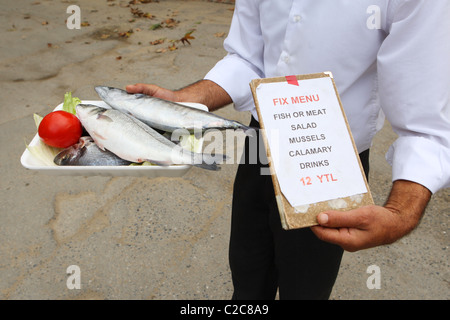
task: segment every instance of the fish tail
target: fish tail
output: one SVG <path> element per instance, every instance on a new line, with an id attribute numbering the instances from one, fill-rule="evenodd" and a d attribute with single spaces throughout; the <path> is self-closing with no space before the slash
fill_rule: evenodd
<path id="1" fill-rule="evenodd" d="M 218 171 L 222 168 L 216 164 L 214 163 L 212 164 L 202 163 L 200 164 L 194 164 L 195 167 L 197 167 L 208 170 L 214 171 Z"/>
<path id="2" fill-rule="evenodd" d="M 216 171 L 220 170 L 220 168 L 219 164 L 223 163 L 228 157 L 226 155 L 220 154 L 196 154 L 195 157 L 196 158 L 193 165 L 200 168 L 210 170 Z"/>
<path id="3" fill-rule="evenodd" d="M 240 129 L 242 129 L 247 136 L 256 137 L 259 131 L 259 129 L 258 127 L 254 127 L 243 125 L 242 126 L 241 124 Z"/>

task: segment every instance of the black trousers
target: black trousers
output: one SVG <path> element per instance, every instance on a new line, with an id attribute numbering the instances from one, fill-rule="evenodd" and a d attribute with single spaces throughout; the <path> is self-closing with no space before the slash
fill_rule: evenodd
<path id="1" fill-rule="evenodd" d="M 274 192 L 271 175 L 261 175 L 261 168 L 267 167 L 267 161 L 250 162 L 255 156 L 250 154 L 250 150 L 255 153 L 255 142 L 249 139 L 257 139 L 247 137 L 244 155 L 246 161 L 241 161 L 235 179 L 233 195 L 231 230 L 229 249 L 229 260 L 234 288 L 233 299 L 274 299 L 278 290 L 280 299 L 328 299 L 330 295 L 338 273 L 343 252 L 341 247 L 319 240 L 309 228 L 290 230 L 282 229 Z M 359 154 L 367 177 L 369 168 L 369 150 Z M 252 119 L 251 126 L 259 127 L 258 121 Z"/>

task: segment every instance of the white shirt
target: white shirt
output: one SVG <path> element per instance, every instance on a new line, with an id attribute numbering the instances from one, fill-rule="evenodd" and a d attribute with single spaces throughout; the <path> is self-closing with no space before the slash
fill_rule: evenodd
<path id="1" fill-rule="evenodd" d="M 403 179 L 420 183 L 433 192 L 450 185 L 450 0 L 237 0 L 229 34 L 223 45 L 228 53 L 205 77 L 223 87 L 231 97 L 237 110 L 251 112 L 258 120 L 249 85 L 251 79 L 332 71 L 342 101 L 357 148 L 361 152 L 369 148 L 376 132 L 382 127 L 385 115 L 399 137 L 388 150 L 387 159 L 393 168 L 392 180 Z"/>

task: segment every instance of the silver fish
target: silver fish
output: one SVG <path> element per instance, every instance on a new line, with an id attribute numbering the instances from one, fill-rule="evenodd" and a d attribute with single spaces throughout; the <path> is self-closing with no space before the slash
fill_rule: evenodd
<path id="1" fill-rule="evenodd" d="M 176 164 L 185 164 L 192 165 L 211 170 L 218 170 L 217 161 L 223 160 L 223 155 L 210 155 L 190 152 L 175 144 L 139 120 L 129 115 L 117 110 L 104 108 L 93 105 L 83 104 L 79 104 L 76 108 L 77 115 L 85 129 L 94 140 L 100 149 L 104 150 L 108 150 L 123 159 L 132 162 L 140 163 L 146 161 L 159 165 L 166 166 Z"/>
<path id="2" fill-rule="evenodd" d="M 54 159 L 54 163 L 61 166 L 119 166 L 132 164 L 129 161 L 122 159 L 111 152 L 107 150 L 101 150 L 90 136 L 80 137 L 79 142 L 63 150 L 56 155 Z"/>
<path id="3" fill-rule="evenodd" d="M 227 119 L 206 111 L 150 96 L 145 94 L 129 94 L 124 90 L 116 88 L 104 86 L 96 86 L 95 89 L 101 99 L 113 108 L 132 115 L 153 128 L 165 131 L 172 132 L 178 129 L 188 130 L 189 132 L 200 131 L 204 131 L 208 129 L 241 129 L 252 136 L 255 128 L 251 128 L 236 121 Z"/>

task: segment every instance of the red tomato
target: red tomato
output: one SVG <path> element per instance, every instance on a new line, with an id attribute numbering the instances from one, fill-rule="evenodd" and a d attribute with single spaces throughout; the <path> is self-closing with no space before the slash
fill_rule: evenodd
<path id="1" fill-rule="evenodd" d="M 82 125 L 78 118 L 74 115 L 65 111 L 55 111 L 46 115 L 41 122 L 38 129 L 38 133 L 41 139 L 48 145 L 59 148 L 66 148 L 78 142 L 82 134 Z"/>

